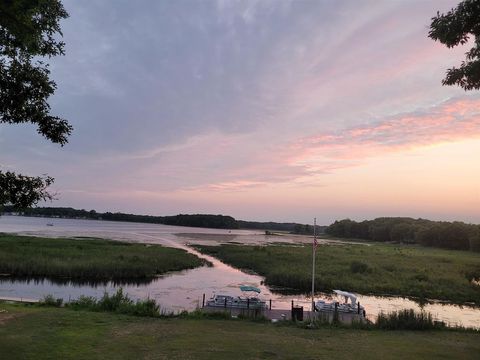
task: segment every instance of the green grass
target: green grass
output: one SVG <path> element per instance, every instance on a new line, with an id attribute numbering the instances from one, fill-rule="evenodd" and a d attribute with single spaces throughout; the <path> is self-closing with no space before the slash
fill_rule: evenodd
<path id="1" fill-rule="evenodd" d="M 157 245 L 151 245 L 96 239 L 63 239 L 42 238 L 0 234 L 0 273 L 14 277 L 39 277 L 76 279 L 84 281 L 138 279 L 148 279 L 163 273 L 197 267 L 205 264 L 203 260 L 183 250 L 164 247 Z"/>
<path id="2" fill-rule="evenodd" d="M 276 326 L 272 324 L 237 320 L 219 320 L 174 318 L 168 319 L 142 318 L 116 314 L 78 311 L 62 308 L 45 308 L 0 304 L 0 320 L 0 341 L 1 357 L 7 359 L 298 359 L 318 359 L 322 358 L 343 359 L 412 359 L 416 358 L 477 359 L 480 352 L 480 344 L 477 333 L 446 331 L 386 331 L 334 328 L 304 329 L 293 326 Z"/>
<path id="3" fill-rule="evenodd" d="M 471 279 L 480 277 L 480 254 L 463 251 L 453 251 L 412 246 L 404 246 L 383 244 L 361 245 L 350 244 L 348 245 L 322 245 L 317 248 L 316 263 L 316 288 L 320 291 L 330 291 L 334 289 L 342 289 L 364 294 L 409 296 L 424 299 L 437 299 L 460 303 L 473 302 L 480 305 L 480 286 L 472 284 Z M 312 250 L 311 246 L 298 247 L 284 246 L 237 246 L 233 245 L 211 246 L 198 246 L 196 248 L 225 262 L 238 268 L 251 270 L 264 276 L 266 284 L 288 288 L 298 292 L 308 292 L 311 288 L 311 272 Z"/>

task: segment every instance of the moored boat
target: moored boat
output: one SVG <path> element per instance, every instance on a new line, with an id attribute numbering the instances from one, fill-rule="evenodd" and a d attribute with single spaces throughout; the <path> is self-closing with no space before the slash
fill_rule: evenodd
<path id="1" fill-rule="evenodd" d="M 206 306 L 210 307 L 229 308 L 252 309 L 262 309 L 266 308 L 266 303 L 258 298 L 254 297 L 247 297 L 224 295 L 219 294 L 214 296 L 206 302 Z"/>
<path id="2" fill-rule="evenodd" d="M 262 300 L 256 296 L 236 296 L 217 294 L 205 302 L 207 307 L 229 308 L 242 309 L 263 309 L 267 308 L 266 302 Z M 251 292 L 260 293 L 260 289 L 250 286 L 241 286 L 240 289 L 244 292 Z"/>
<path id="3" fill-rule="evenodd" d="M 334 302 L 327 302 L 320 300 L 315 302 L 315 310 L 322 312 L 335 312 L 335 310 L 339 312 L 346 313 L 356 313 L 365 316 L 365 311 L 364 307 L 360 305 L 357 301 L 356 295 L 345 291 L 339 290 L 333 290 L 338 295 L 344 297 L 345 301 L 344 303 Z"/>

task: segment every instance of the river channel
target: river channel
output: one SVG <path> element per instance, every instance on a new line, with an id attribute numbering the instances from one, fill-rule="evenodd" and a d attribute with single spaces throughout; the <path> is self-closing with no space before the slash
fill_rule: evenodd
<path id="1" fill-rule="evenodd" d="M 208 298 L 214 294 L 222 294 L 241 295 L 239 285 L 251 285 L 261 288 L 261 297 L 268 301 L 272 299 L 272 308 L 289 310 L 292 299 L 297 304 L 302 304 L 308 309 L 309 299 L 302 295 L 284 295 L 264 286 L 262 277 L 254 274 L 248 274 L 223 263 L 215 258 L 198 253 L 188 245 L 192 242 L 210 244 L 228 241 L 250 244 L 265 244 L 271 240 L 260 231 L 207 229 L 169 226 L 163 225 L 87 220 L 35 218 L 31 217 L 0 216 L 0 232 L 49 237 L 92 237 L 126 241 L 157 244 L 184 249 L 211 262 L 213 267 L 204 266 L 194 269 L 166 274 L 148 283 L 139 284 L 123 283 L 80 284 L 69 281 L 59 283 L 47 279 L 35 280 L 0 278 L 0 298 L 40 299 L 49 294 L 65 300 L 74 299 L 82 295 L 101 297 L 105 292 L 112 293 L 121 286 L 133 299 L 153 298 L 167 312 L 178 312 L 184 310 L 192 310 L 201 305 L 203 294 Z M 358 294 L 358 299 L 365 308 L 369 319 L 374 321 L 379 313 L 405 309 L 424 310 L 430 312 L 435 319 L 443 321 L 449 324 L 480 328 L 480 307 L 463 306 L 434 302 L 421 305 L 409 299 L 398 297 L 385 297 L 367 296 Z M 286 242 L 307 242 L 312 240 L 305 237 L 294 236 L 279 239 Z M 338 299 L 330 294 L 317 293 L 315 298 Z M 55 226 L 45 226 L 50 222 Z"/>

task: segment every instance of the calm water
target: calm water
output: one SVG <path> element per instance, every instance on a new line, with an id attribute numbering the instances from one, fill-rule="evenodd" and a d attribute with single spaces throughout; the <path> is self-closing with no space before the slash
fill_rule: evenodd
<path id="1" fill-rule="evenodd" d="M 31 218 L 8 216 L 1 216 L 0 221 L 0 232 L 7 232 L 50 237 L 68 237 L 85 236 L 146 243 L 153 243 L 185 249 L 213 263 L 214 267 L 204 267 L 168 274 L 146 284 L 115 284 L 111 282 L 99 285 L 77 284 L 71 282 L 55 283 L 49 280 L 20 280 L 0 279 L 0 297 L 10 297 L 38 299 L 48 294 L 67 300 L 84 295 L 100 297 L 106 291 L 112 294 L 120 285 L 132 298 L 141 299 L 148 297 L 155 299 L 166 311 L 192 310 L 201 305 L 203 293 L 208 297 L 216 293 L 240 294 L 239 285 L 250 285 L 259 287 L 262 291 L 262 297 L 267 300 L 272 299 L 274 309 L 289 309 L 291 301 L 309 306 L 309 300 L 303 295 L 284 295 L 276 293 L 262 284 L 263 278 L 259 276 L 245 273 L 229 266 L 212 257 L 201 254 L 185 245 L 193 240 L 186 235 L 178 236 L 174 234 L 213 234 L 218 241 L 223 233 L 230 240 L 252 243 L 264 243 L 271 240 L 258 231 L 210 229 L 179 227 L 161 225 L 84 220 Z M 422 307 L 414 301 L 397 297 L 379 297 L 358 295 L 358 300 L 365 306 L 369 319 L 374 320 L 379 312 L 404 309 L 427 310 L 437 319 L 453 324 L 480 328 L 480 308 L 437 303 L 427 304 Z M 282 237 L 284 241 L 305 241 L 305 238 L 293 237 Z M 319 293 L 315 297 L 331 299 L 335 297 Z M 54 223 L 54 227 L 46 226 L 46 222 Z"/>

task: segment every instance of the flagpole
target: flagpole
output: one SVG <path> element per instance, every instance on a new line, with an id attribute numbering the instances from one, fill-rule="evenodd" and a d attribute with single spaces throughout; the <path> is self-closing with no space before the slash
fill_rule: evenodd
<path id="1" fill-rule="evenodd" d="M 312 316 L 315 310 L 314 294 L 315 278 L 315 265 L 316 245 L 316 218 L 314 218 L 314 229 L 313 231 L 314 235 L 312 247 Z"/>

